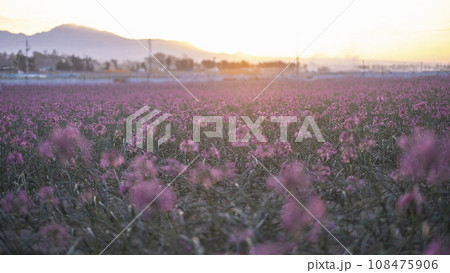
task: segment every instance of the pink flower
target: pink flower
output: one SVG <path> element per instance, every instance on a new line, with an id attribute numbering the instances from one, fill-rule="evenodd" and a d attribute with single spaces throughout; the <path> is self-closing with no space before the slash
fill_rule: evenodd
<path id="1" fill-rule="evenodd" d="M 158 179 L 154 179 L 150 181 L 145 181 L 137 184 L 132 187 L 130 195 L 131 202 L 135 205 L 137 209 L 142 210 L 151 204 L 146 213 L 161 213 L 171 211 L 175 205 L 176 200 L 176 196 L 171 188 L 167 188 L 160 183 Z"/>
<path id="2" fill-rule="evenodd" d="M 362 151 L 369 152 L 371 148 L 375 146 L 376 144 L 374 140 L 367 136 L 362 140 L 361 141 L 359 145 L 359 150 Z"/>
<path id="3" fill-rule="evenodd" d="M 23 148 L 31 148 L 32 146 L 33 141 L 36 140 L 36 135 L 31 131 L 29 131 L 25 130 L 20 139 L 20 146 Z"/>
<path id="4" fill-rule="evenodd" d="M 65 227 L 61 225 L 54 223 L 50 223 L 40 229 L 40 232 L 42 236 L 52 244 L 59 247 L 67 247 L 69 244 L 71 239 L 71 235 L 70 235 Z"/>
<path id="5" fill-rule="evenodd" d="M 306 171 L 304 164 L 299 161 L 294 162 L 286 164 L 283 168 L 280 174 L 275 178 L 271 176 L 266 180 L 268 187 L 274 189 L 281 194 L 286 194 L 284 187 L 294 194 L 295 194 L 301 191 L 309 190 L 312 183 L 312 178 Z"/>
<path id="6" fill-rule="evenodd" d="M 39 146 L 39 154 L 43 157 L 49 160 L 55 160 L 55 159 L 51 145 L 52 144 L 48 141 L 44 141 L 46 142 L 42 142 Z"/>
<path id="7" fill-rule="evenodd" d="M 90 141 L 89 141 L 81 135 L 77 129 L 71 126 L 68 126 L 64 129 L 57 129 L 52 132 L 50 139 L 56 150 L 61 159 L 66 163 L 75 163 L 75 160 L 78 156 L 76 151 L 79 151 L 84 161 L 88 162 L 91 158 L 90 150 L 92 145 Z"/>
<path id="8" fill-rule="evenodd" d="M 214 158 L 220 159 L 221 157 L 219 150 L 214 146 L 213 145 L 210 149 L 209 153 L 211 157 L 216 157 Z"/>
<path id="9" fill-rule="evenodd" d="M 58 199 L 54 194 L 53 188 L 50 186 L 42 186 L 40 189 L 38 194 L 40 198 L 41 203 L 47 203 L 51 204 L 55 206 L 59 204 L 59 200 Z"/>
<path id="10" fill-rule="evenodd" d="M 275 152 L 273 145 L 269 143 L 260 143 L 262 144 L 258 145 L 255 151 L 255 156 L 262 158 L 269 157 L 273 157 Z"/>
<path id="11" fill-rule="evenodd" d="M 339 141 L 342 143 L 354 144 L 354 138 L 353 134 L 350 134 L 346 131 L 344 131 L 340 134 Z"/>
<path id="12" fill-rule="evenodd" d="M 408 207 L 413 204 L 417 207 L 416 208 L 417 212 L 420 212 L 422 203 L 424 202 L 424 198 L 423 197 L 420 193 L 418 188 L 414 187 L 413 191 L 409 193 L 404 194 L 401 196 L 399 198 L 396 205 L 398 210 L 402 210 Z"/>
<path id="13" fill-rule="evenodd" d="M 204 149 L 201 153 L 203 157 L 207 159 L 211 157 L 213 157 L 219 159 L 220 159 L 220 153 L 218 149 L 216 147 L 212 146 L 209 151 L 209 152 L 205 150 Z"/>
<path id="14" fill-rule="evenodd" d="M 433 133 L 416 128 L 412 136 L 400 138 L 398 142 L 399 147 L 402 149 L 402 155 L 399 168 L 393 173 L 390 175 L 394 178 L 409 178 L 430 183 L 441 182 L 448 180 L 450 177 L 450 154 L 450 138 L 447 136 L 441 138 L 437 138 Z"/>
<path id="15" fill-rule="evenodd" d="M 179 146 L 179 149 L 184 152 L 198 152 L 198 144 L 193 141 L 189 139 L 181 142 Z"/>
<path id="16" fill-rule="evenodd" d="M 331 143 L 327 142 L 326 142 L 324 143 L 323 143 L 321 148 L 317 151 L 322 160 L 326 161 L 329 160 L 332 155 L 336 154 L 336 150 L 334 148 Z"/>
<path id="17" fill-rule="evenodd" d="M 96 136 L 101 136 L 105 134 L 107 130 L 105 126 L 101 124 L 97 124 L 94 128 L 93 131 Z"/>
<path id="18" fill-rule="evenodd" d="M 341 154 L 341 158 L 344 163 L 349 163 L 357 158 L 356 150 L 354 145 L 353 144 L 349 144 L 345 143 L 340 147 Z"/>
<path id="19" fill-rule="evenodd" d="M 21 153 L 14 151 L 9 153 L 7 159 L 7 163 L 11 165 L 19 165 L 24 163 L 23 157 Z"/>
<path id="20" fill-rule="evenodd" d="M 223 173 L 220 170 L 212 168 L 209 164 L 205 163 L 201 163 L 197 165 L 197 167 L 193 170 L 192 170 L 190 175 L 189 180 L 192 184 L 199 186 L 203 186 L 207 188 L 211 187 L 215 182 L 219 181 L 223 177 Z"/>
<path id="21" fill-rule="evenodd" d="M 450 249 L 444 246 L 440 240 L 435 239 L 427 246 L 423 254 L 424 255 L 449 255 L 450 253 Z"/>
<path id="22" fill-rule="evenodd" d="M 316 220 L 312 216 L 312 215 L 321 222 L 325 220 L 325 207 L 323 201 L 318 197 L 313 194 L 311 194 L 308 198 L 304 198 L 304 200 L 298 200 L 304 204 L 309 211 L 309 212 L 304 209 L 295 199 L 289 198 L 283 207 L 281 213 L 280 221 L 281 225 L 284 229 L 288 231 L 292 234 L 296 236 L 302 236 L 302 232 L 304 232 L 306 228 L 316 223 Z M 318 227 L 312 226 L 315 228 L 320 228 L 318 225 Z"/>
<path id="23" fill-rule="evenodd" d="M 137 175 L 145 179 L 151 178 L 157 176 L 158 172 L 154 162 L 155 162 L 155 157 L 154 157 L 150 154 L 143 154 L 145 155 L 138 156 L 133 160 L 130 166 L 131 170 Z"/>
<path id="24" fill-rule="evenodd" d="M 117 168 L 119 167 L 123 164 L 125 160 L 124 158 L 118 151 L 114 150 L 110 152 L 102 152 L 100 163 L 100 167 L 105 169 L 112 165 L 113 168 Z"/>
<path id="25" fill-rule="evenodd" d="M 365 181 L 354 176 L 351 176 L 347 177 L 346 181 L 348 184 L 346 190 L 348 191 L 360 189 L 365 183 Z"/>
<path id="26" fill-rule="evenodd" d="M 331 174 L 331 170 L 329 166 L 326 166 L 321 163 L 319 159 L 318 162 L 313 166 L 312 167 L 312 173 L 315 175 L 318 182 L 322 182 L 322 183 L 326 182 L 328 178 Z"/>
<path id="27" fill-rule="evenodd" d="M 3 210 L 7 213 L 12 213 L 14 212 L 23 215 L 29 212 L 30 209 L 34 207 L 34 204 L 28 196 L 26 192 L 24 190 L 20 190 L 15 196 L 13 193 L 7 193 L 3 198 L 1 202 Z"/>
<path id="28" fill-rule="evenodd" d="M 171 176 L 175 176 L 186 170 L 186 166 L 178 161 L 178 160 L 172 158 L 168 158 L 164 161 L 168 164 L 165 166 L 161 167 L 161 170 L 167 173 L 167 175 Z"/>

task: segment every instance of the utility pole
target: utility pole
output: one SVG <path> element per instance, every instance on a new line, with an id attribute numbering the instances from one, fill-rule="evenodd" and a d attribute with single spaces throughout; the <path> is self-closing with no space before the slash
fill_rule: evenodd
<path id="1" fill-rule="evenodd" d="M 297 81 L 299 77 L 299 73 L 300 65 L 298 53 L 296 55 L 296 75 Z"/>
<path id="2" fill-rule="evenodd" d="M 149 58 L 149 62 L 148 75 L 148 79 L 150 82 L 152 67 L 152 61 L 151 46 L 151 39 L 148 39 L 148 44 Z"/>
<path id="3" fill-rule="evenodd" d="M 28 51 L 32 48 L 29 45 L 28 41 L 28 37 L 26 35 L 26 50 L 25 48 L 26 54 L 26 84 L 28 84 L 28 74 L 29 70 L 28 59 Z"/>

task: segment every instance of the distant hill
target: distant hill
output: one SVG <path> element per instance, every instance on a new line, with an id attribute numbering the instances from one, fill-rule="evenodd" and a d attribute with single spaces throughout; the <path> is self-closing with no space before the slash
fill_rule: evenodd
<path id="1" fill-rule="evenodd" d="M 132 39 L 128 39 L 106 31 L 101 31 L 88 27 L 71 24 L 65 24 L 54 28 L 49 31 L 35 34 L 28 37 L 31 47 L 31 51 L 37 51 L 42 52 L 45 50 L 50 53 L 55 50 L 60 54 L 76 55 L 81 56 L 87 55 L 95 59 L 102 60 L 118 59 L 120 61 L 127 60 L 141 61 L 150 54 L 136 41 Z M 246 57 L 241 54 L 214 53 L 201 50 L 186 42 L 173 41 L 157 39 L 152 39 L 152 53 L 161 52 L 165 54 L 169 54 L 180 58 L 186 56 L 197 61 L 204 59 L 211 59 L 214 57 L 219 60 L 223 59 L 232 60 L 240 60 Z M 0 31 L 0 52 L 17 53 L 21 48 L 24 52 L 25 44 L 25 34 L 14 34 L 7 31 Z M 148 44 L 147 40 L 140 40 L 146 47 Z"/>

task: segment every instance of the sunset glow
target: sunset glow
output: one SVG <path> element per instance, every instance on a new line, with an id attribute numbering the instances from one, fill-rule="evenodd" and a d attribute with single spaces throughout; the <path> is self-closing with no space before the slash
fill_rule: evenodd
<path id="1" fill-rule="evenodd" d="M 157 38 L 190 42 L 198 48 L 214 52 L 241 53 L 252 55 L 290 57 L 301 51 L 349 5 L 351 1 L 241 1 L 174 1 L 147 1 L 143 4 L 139 1 L 99 1 L 135 38 Z M 320 53 L 332 57 L 414 61 L 431 61 L 446 62 L 450 61 L 450 20 L 448 16 L 450 2 L 438 0 L 428 1 L 363 1 L 356 1 L 302 56 L 310 57 Z M 112 32 L 130 38 L 129 34 L 94 0 L 70 1 L 47 0 L 43 1 L 8 1 L 0 0 L 0 29 L 16 33 L 32 34 L 48 30 L 63 23 L 74 23 Z"/>

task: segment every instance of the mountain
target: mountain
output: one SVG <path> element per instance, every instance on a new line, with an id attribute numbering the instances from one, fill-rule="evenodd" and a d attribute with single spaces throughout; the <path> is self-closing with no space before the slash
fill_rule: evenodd
<path id="1" fill-rule="evenodd" d="M 141 61 L 150 54 L 141 46 L 143 45 L 147 47 L 148 40 L 138 40 L 143 44 L 140 45 L 136 40 L 125 38 L 106 31 L 101 31 L 88 27 L 71 24 L 64 24 L 47 31 L 28 36 L 28 39 L 31 47 L 31 51 L 48 52 L 55 50 L 60 54 L 63 54 L 83 56 L 87 55 L 95 59 L 102 60 L 118 59 L 120 61 L 128 60 Z M 184 42 L 156 39 L 152 39 L 151 45 L 152 53 L 160 52 L 178 57 L 187 57 L 192 58 L 197 61 L 204 59 L 210 59 L 215 58 L 218 60 L 224 59 L 231 60 L 240 60 L 246 57 L 242 54 L 214 53 L 202 50 L 195 47 L 191 44 Z M 14 34 L 7 31 L 0 31 L 0 52 L 16 53 L 20 50 L 24 51 L 26 35 L 22 34 Z"/>

